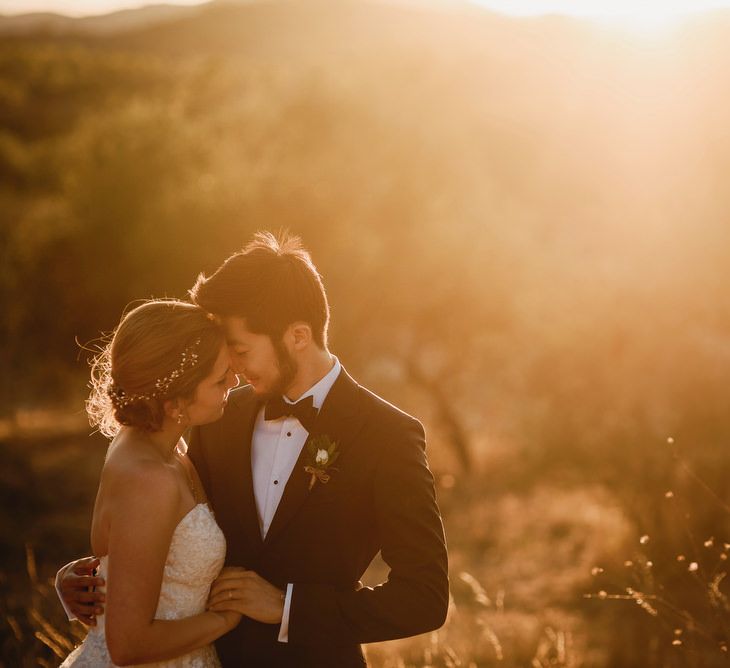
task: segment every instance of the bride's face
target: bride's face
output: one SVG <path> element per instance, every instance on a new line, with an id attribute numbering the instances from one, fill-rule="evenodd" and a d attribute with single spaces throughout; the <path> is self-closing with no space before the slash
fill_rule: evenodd
<path id="1" fill-rule="evenodd" d="M 231 360 L 227 346 L 223 344 L 211 372 L 196 388 L 193 400 L 185 407 L 185 413 L 190 425 L 199 425 L 213 422 L 222 416 L 230 390 L 238 385 L 238 379 L 231 366 Z"/>

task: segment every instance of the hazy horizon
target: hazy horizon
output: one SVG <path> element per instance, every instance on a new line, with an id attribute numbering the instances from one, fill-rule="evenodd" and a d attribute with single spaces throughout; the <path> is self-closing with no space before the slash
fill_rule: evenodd
<path id="1" fill-rule="evenodd" d="M 100 15 L 126 9 L 132 9 L 152 5 L 198 5 L 205 4 L 209 0 L 67 0 L 0 0 L 0 14 L 15 15 L 42 12 L 47 12 L 76 17 Z"/>
<path id="2" fill-rule="evenodd" d="M 668 17 L 730 7 L 730 0 L 672 0 L 650 5 L 638 5 L 630 0 L 464 0 L 493 11 L 516 16 L 532 16 L 546 14 L 559 14 L 578 17 L 638 18 L 642 22 L 659 17 Z M 0 14 L 13 15 L 40 12 L 50 12 L 75 17 L 99 15 L 121 10 L 161 4 L 190 6 L 205 4 L 211 0 L 0 0 Z M 450 0 L 443 0 L 443 4 L 450 4 Z M 434 5 L 432 0 L 423 5 Z"/>

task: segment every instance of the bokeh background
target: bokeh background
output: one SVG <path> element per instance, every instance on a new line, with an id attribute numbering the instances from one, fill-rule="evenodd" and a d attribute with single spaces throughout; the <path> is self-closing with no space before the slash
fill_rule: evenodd
<path id="1" fill-rule="evenodd" d="M 89 552 L 88 526 L 106 441 L 91 432 L 83 412 L 89 346 L 113 327 L 129 301 L 152 296 L 184 297 L 200 271 L 210 271 L 258 230 L 287 228 L 303 237 L 324 277 L 332 307 L 331 347 L 355 378 L 424 421 L 450 548 L 453 601 L 446 627 L 430 635 L 367 647 L 375 667 L 438 666 L 727 666 L 730 620 L 725 574 L 730 538 L 730 299 L 730 10 L 698 13 L 673 22 L 632 24 L 563 16 L 507 16 L 474 3 L 394 0 L 273 0 L 152 7 L 84 19 L 42 15 L 0 17 L 0 666 L 56 666 L 84 631 L 66 622 L 50 585 L 57 566 Z M 376 562 L 367 577 L 375 583 L 386 571 Z"/>

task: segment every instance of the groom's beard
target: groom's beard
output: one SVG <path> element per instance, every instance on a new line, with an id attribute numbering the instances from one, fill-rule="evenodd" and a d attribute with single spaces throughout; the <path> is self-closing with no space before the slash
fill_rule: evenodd
<path id="1" fill-rule="evenodd" d="M 265 394 L 263 398 L 267 400 L 271 398 L 284 396 L 289 387 L 291 386 L 298 372 L 298 365 L 296 361 L 286 348 L 282 341 L 274 342 L 274 347 L 277 359 L 279 376 L 270 389 Z"/>

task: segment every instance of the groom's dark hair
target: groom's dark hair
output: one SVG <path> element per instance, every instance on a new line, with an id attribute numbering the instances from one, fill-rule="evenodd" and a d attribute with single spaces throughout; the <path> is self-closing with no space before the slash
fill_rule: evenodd
<path id="1" fill-rule="evenodd" d="M 201 273 L 190 291 L 192 301 L 210 313 L 220 316 L 231 316 L 245 318 L 248 329 L 257 334 L 266 334 L 274 341 L 280 341 L 287 327 L 293 322 L 302 321 L 311 325 L 314 342 L 321 348 L 326 347 L 329 318 L 329 308 L 322 280 L 300 238 L 284 232 L 276 236 L 270 232 L 258 232 L 242 250 L 232 255 L 209 277 Z"/>

